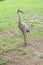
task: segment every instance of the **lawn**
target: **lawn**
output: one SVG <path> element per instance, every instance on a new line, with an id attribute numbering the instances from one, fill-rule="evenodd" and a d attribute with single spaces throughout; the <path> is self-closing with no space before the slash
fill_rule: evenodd
<path id="1" fill-rule="evenodd" d="M 43 53 L 43 4 L 43 0 L 3 0 L 5 1 L 0 1 L 0 65 L 43 65 L 43 57 L 42 56 L 43 54 L 41 55 L 39 54 Z M 21 15 L 22 20 L 26 22 L 28 25 L 31 31 L 31 32 L 26 35 L 27 39 L 27 45 L 25 48 L 24 46 L 23 42 L 24 43 L 22 32 L 19 30 L 18 25 L 18 19 L 17 10 L 19 9 L 25 12 L 22 14 Z"/>

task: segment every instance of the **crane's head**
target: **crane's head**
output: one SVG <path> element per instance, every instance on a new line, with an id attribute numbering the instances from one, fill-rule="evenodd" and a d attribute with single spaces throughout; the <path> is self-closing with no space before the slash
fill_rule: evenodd
<path id="1" fill-rule="evenodd" d="M 19 10 L 17 10 L 17 13 L 21 12 L 19 13 L 25 13 L 23 11 Z"/>

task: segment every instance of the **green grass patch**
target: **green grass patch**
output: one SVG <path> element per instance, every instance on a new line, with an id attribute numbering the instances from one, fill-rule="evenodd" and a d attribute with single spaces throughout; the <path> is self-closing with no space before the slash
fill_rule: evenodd
<path id="1" fill-rule="evenodd" d="M 17 49 L 16 46 L 12 47 L 14 46 L 8 48 L 9 51 L 12 51 Z"/>
<path id="2" fill-rule="evenodd" d="M 15 58 L 22 61 L 24 60 L 24 57 L 22 57 L 18 56 L 18 57 Z"/>

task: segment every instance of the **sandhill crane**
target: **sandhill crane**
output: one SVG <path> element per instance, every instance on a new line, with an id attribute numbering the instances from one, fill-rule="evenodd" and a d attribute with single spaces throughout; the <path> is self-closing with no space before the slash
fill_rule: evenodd
<path id="1" fill-rule="evenodd" d="M 18 25 L 20 29 L 21 30 L 24 37 L 24 41 L 25 47 L 27 45 L 26 40 L 26 33 L 30 32 L 28 25 L 26 25 L 26 23 L 22 21 L 21 20 L 20 13 L 23 13 L 23 11 L 19 10 L 17 10 L 19 20 Z"/>

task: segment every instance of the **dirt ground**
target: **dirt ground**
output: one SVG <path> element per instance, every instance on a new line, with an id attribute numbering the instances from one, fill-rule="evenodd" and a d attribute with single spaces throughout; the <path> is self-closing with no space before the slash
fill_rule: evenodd
<path id="1" fill-rule="evenodd" d="M 26 48 L 25 46 L 21 46 L 21 49 L 23 49 L 23 50 L 18 50 L 18 48 L 14 50 L 8 50 L 6 49 L 6 51 L 3 52 L 2 56 L 3 55 L 3 58 L 1 59 L 1 62 L 3 62 L 5 61 L 8 60 L 7 63 L 3 64 L 2 65 L 43 65 L 43 49 L 38 48 L 36 46 L 34 46 L 35 43 L 38 42 L 38 44 L 43 45 L 43 41 L 41 40 L 41 41 L 37 41 L 35 39 L 32 38 L 30 40 L 32 44 L 27 44 Z M 11 37 L 9 34 L 9 33 L 7 33 L 7 36 L 10 36 Z M 13 45 L 16 43 L 13 43 Z M 10 34 L 11 34 L 12 32 L 10 31 L 11 33 Z M 0 65 L 1 65 L 1 64 Z"/>
<path id="2" fill-rule="evenodd" d="M 39 56 L 37 52 L 39 51 L 33 46 L 32 45 L 28 45 L 27 47 L 23 47 L 24 50 L 27 50 L 28 52 L 25 53 L 25 52 L 23 52 L 22 51 L 21 52 L 17 50 L 13 50 L 13 51 L 7 51 L 3 53 L 3 59 L 2 59 L 3 62 L 3 60 L 6 61 L 7 58 L 8 58 L 8 62 L 5 65 L 39 65 L 40 64 L 40 65 L 43 65 L 43 57 L 41 57 L 40 55 Z M 37 53 L 37 54 L 36 53 Z M 38 56 L 37 55 L 38 55 Z"/>

